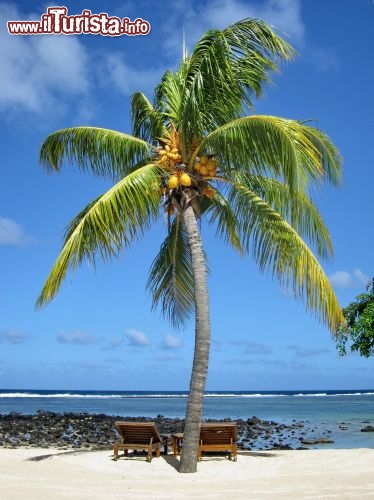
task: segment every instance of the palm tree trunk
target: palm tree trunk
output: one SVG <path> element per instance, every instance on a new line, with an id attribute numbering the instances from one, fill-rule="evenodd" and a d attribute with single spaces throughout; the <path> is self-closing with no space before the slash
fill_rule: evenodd
<path id="1" fill-rule="evenodd" d="M 210 327 L 207 279 L 207 271 L 198 224 L 193 209 L 190 204 L 183 211 L 183 220 L 186 228 L 191 255 L 193 276 L 194 277 L 195 311 L 195 344 L 193 364 L 190 385 L 190 389 L 186 413 L 186 420 L 179 472 L 188 473 L 197 472 L 197 458 L 203 406 L 203 402 L 208 366 L 210 343 Z"/>

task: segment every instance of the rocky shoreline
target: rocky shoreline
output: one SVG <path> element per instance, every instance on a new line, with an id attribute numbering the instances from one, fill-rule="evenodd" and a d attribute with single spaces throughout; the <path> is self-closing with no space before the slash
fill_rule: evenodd
<path id="1" fill-rule="evenodd" d="M 29 447 L 96 450 L 111 449 L 114 442 L 118 440 L 118 435 L 113 424 L 118 420 L 139 421 L 155 421 L 160 433 L 166 435 L 183 432 L 184 420 L 177 418 L 169 418 L 159 415 L 155 418 L 114 416 L 102 414 L 74 413 L 57 413 L 40 410 L 34 415 L 27 415 L 16 413 L 0 415 L 0 447 L 14 448 L 23 447 Z M 334 443 L 330 436 L 331 431 L 313 427 L 307 422 L 295 421 L 288 425 L 253 417 L 246 420 L 236 420 L 238 427 L 238 444 L 240 448 L 250 450 L 289 449 L 307 449 L 309 445 L 328 444 Z"/>

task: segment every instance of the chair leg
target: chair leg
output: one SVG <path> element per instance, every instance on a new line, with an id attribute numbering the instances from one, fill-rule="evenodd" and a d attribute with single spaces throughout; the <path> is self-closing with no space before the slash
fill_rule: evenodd
<path id="1" fill-rule="evenodd" d="M 117 461 L 118 457 L 118 453 L 119 449 L 118 444 L 116 444 L 115 443 L 113 452 L 114 454 L 114 461 Z"/>

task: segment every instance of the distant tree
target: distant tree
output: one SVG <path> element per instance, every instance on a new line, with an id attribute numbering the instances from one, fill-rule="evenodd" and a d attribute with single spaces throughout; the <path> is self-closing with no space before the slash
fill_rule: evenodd
<path id="1" fill-rule="evenodd" d="M 346 325 L 339 327 L 336 337 L 338 350 L 341 355 L 346 355 L 348 345 L 351 352 L 359 352 L 361 356 L 368 357 L 374 355 L 374 278 L 367 284 L 367 292 L 357 296 L 356 300 L 343 309 L 343 313 L 346 320 Z"/>

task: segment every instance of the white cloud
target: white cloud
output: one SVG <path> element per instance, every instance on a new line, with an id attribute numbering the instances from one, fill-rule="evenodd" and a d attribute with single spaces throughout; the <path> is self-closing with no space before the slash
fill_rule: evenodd
<path id="1" fill-rule="evenodd" d="M 66 114 L 68 110 L 73 109 L 73 119 L 77 122 L 88 122 L 94 119 L 98 104 L 93 98 L 91 90 L 99 83 L 115 88 L 128 96 L 136 90 L 142 90 L 147 93 L 152 91 L 164 71 L 164 67 L 157 68 L 135 69 L 131 61 L 127 64 L 122 54 L 103 50 L 99 52 L 87 47 L 84 37 L 59 35 L 23 36 L 10 35 L 7 30 L 7 20 L 39 20 L 43 11 L 25 14 L 12 4 L 0 3 L 0 111 L 4 110 L 12 117 L 25 113 L 46 117 Z"/>
<path id="2" fill-rule="evenodd" d="M 149 68 L 148 64 L 143 70 L 134 68 L 133 64 L 128 64 L 122 54 L 112 52 L 104 55 L 100 63 L 102 66 L 102 74 L 106 76 L 102 81 L 116 86 L 119 91 L 124 94 L 130 95 L 134 92 L 139 90 L 147 94 L 153 91 L 153 89 L 166 69 L 162 67 L 158 68 Z"/>
<path id="3" fill-rule="evenodd" d="M 357 268 L 352 272 L 344 271 L 338 271 L 330 275 L 329 278 L 330 281 L 333 286 L 338 287 L 344 288 L 355 287 L 361 286 L 362 287 L 366 286 L 369 281 L 369 277 L 359 269 Z"/>
<path id="4" fill-rule="evenodd" d="M 7 20 L 39 20 L 42 12 L 24 14 L 15 4 L 0 3 L 0 111 L 4 110 L 12 117 L 27 113 L 45 117 L 64 115 L 69 110 L 73 110 L 73 121 L 93 121 L 98 104 L 92 105 L 93 97 L 92 90 L 99 84 L 115 89 L 128 96 L 136 90 L 141 90 L 149 95 L 165 70 L 165 55 L 181 57 L 182 29 L 174 29 L 182 18 L 188 46 L 192 47 L 205 31 L 211 28 L 222 28 L 245 17 L 256 17 L 261 18 L 298 40 L 303 38 L 305 29 L 300 16 L 300 0 L 269 0 L 259 3 L 236 0 L 213 0 L 198 6 L 190 0 L 181 0 L 173 2 L 168 11 L 168 22 L 164 23 L 163 57 L 159 67 L 155 66 L 143 65 L 141 70 L 135 67 L 130 55 L 127 62 L 122 53 L 110 52 L 105 49 L 99 52 L 87 47 L 85 37 L 59 35 L 25 36 L 14 36 L 7 32 Z"/>
<path id="5" fill-rule="evenodd" d="M 277 367 L 280 369 L 290 371 L 298 371 L 302 372 L 312 370 L 312 372 L 316 368 L 313 364 L 301 363 L 296 360 L 287 361 L 280 359 L 276 360 L 267 360 L 262 363 L 265 368 L 271 366 Z"/>
<path id="6" fill-rule="evenodd" d="M 117 338 L 113 338 L 109 343 L 109 349 L 114 349 L 120 347 L 122 344 L 123 346 L 123 339 Z"/>
<path id="7" fill-rule="evenodd" d="M 318 48 L 316 47 L 309 50 L 309 54 L 313 65 L 317 71 L 322 72 L 331 71 L 329 70 L 336 69 L 339 65 L 338 58 L 334 51 L 330 48 Z M 307 53 L 305 55 L 307 58 Z"/>
<path id="8" fill-rule="evenodd" d="M 10 331 L 0 333 L 0 341 L 16 345 L 17 344 L 21 344 L 25 342 L 29 339 L 29 335 L 21 331 L 14 330 L 10 330 Z"/>
<path id="9" fill-rule="evenodd" d="M 92 362 L 88 360 L 89 361 L 79 361 L 75 362 L 63 363 L 60 366 L 65 372 L 74 374 L 79 373 L 96 373 L 101 372 L 105 374 L 110 374 L 114 373 L 112 366 L 101 363 Z"/>
<path id="10" fill-rule="evenodd" d="M 61 343 L 70 344 L 86 345 L 93 344 L 97 342 L 97 338 L 94 336 L 85 332 L 77 331 L 73 332 L 60 332 L 57 336 L 57 341 Z"/>
<path id="11" fill-rule="evenodd" d="M 236 341 L 230 341 L 231 345 L 243 346 L 244 348 L 243 353 L 246 354 L 265 355 L 272 354 L 273 350 L 268 346 L 255 342 L 244 340 L 238 340 Z"/>
<path id="12" fill-rule="evenodd" d="M 180 356 L 175 355 L 177 354 L 172 353 L 168 353 L 157 357 L 156 360 L 156 361 L 163 362 L 170 362 L 177 361 L 181 360 Z"/>
<path id="13" fill-rule="evenodd" d="M 251 359 L 250 365 L 248 363 L 248 359 L 243 356 L 235 358 L 230 358 L 225 361 L 225 364 L 243 366 L 247 369 L 249 365 L 250 367 L 252 377 L 253 375 L 252 367 L 259 374 L 264 373 L 267 375 L 272 374 L 276 378 L 280 372 L 284 373 L 291 372 L 298 372 L 311 371 L 315 370 L 315 366 L 311 364 L 301 363 L 297 360 L 274 359 L 268 355 L 266 358 L 258 357 Z"/>
<path id="14" fill-rule="evenodd" d="M 109 357 L 105 359 L 104 362 L 108 364 L 117 363 L 123 363 L 123 358 L 119 357 Z"/>
<path id="15" fill-rule="evenodd" d="M 367 285 L 369 281 L 369 277 L 359 269 L 355 269 L 353 272 L 354 279 L 355 278 L 361 285 L 365 286 Z"/>
<path id="16" fill-rule="evenodd" d="M 61 97 L 76 96 L 82 95 L 89 88 L 88 59 L 87 52 L 79 37 L 47 35 L 41 36 L 11 36 L 7 30 L 7 20 L 13 20 L 40 19 L 41 13 L 25 15 L 18 10 L 14 5 L 1 3 L 0 8 L 0 108 L 11 111 L 21 108 L 22 110 L 38 114 L 42 114 L 51 109 L 55 114 L 61 107 Z"/>
<path id="17" fill-rule="evenodd" d="M 125 336 L 128 340 L 130 345 L 140 347 L 144 347 L 148 345 L 149 345 L 149 340 L 147 336 L 142 332 L 134 329 L 130 329 L 125 332 Z"/>
<path id="18" fill-rule="evenodd" d="M 350 274 L 346 271 L 338 271 L 329 276 L 329 279 L 332 284 L 333 285 L 339 287 L 349 287 L 351 286 L 352 278 Z"/>
<path id="19" fill-rule="evenodd" d="M 182 346 L 182 342 L 180 338 L 169 334 L 167 334 L 162 345 L 163 348 L 168 349 L 177 349 Z"/>
<path id="20" fill-rule="evenodd" d="M 262 19 L 269 24 L 286 33 L 294 38 L 301 39 L 304 34 L 305 28 L 301 20 L 300 13 L 300 4 L 299 0 L 268 0 L 260 3 L 248 2 L 242 2 L 238 0 L 214 0 L 213 2 L 209 2 L 207 6 L 207 12 L 209 19 L 211 25 L 221 28 L 246 17 Z"/>
<path id="21" fill-rule="evenodd" d="M 273 350 L 268 346 L 252 342 L 248 342 L 247 346 L 245 347 L 244 352 L 246 354 L 265 355 L 272 354 Z"/>
<path id="22" fill-rule="evenodd" d="M 173 20 L 173 15 L 178 16 L 179 20 L 183 15 L 183 23 L 186 35 L 187 46 L 191 48 L 207 29 L 221 29 L 244 18 L 256 18 L 261 19 L 278 29 L 283 34 L 291 36 L 291 42 L 302 42 L 305 34 L 305 27 L 301 18 L 300 0 L 267 0 L 260 2 L 252 2 L 236 0 L 213 0 L 195 7 L 195 5 L 189 0 L 174 3 L 175 14 L 171 13 L 165 28 L 168 36 L 165 40 L 165 47 L 174 54 L 181 54 L 181 45 L 182 39 L 181 30 L 175 30 L 175 24 Z"/>
<path id="23" fill-rule="evenodd" d="M 17 246 L 26 244 L 35 241 L 33 237 L 26 235 L 21 225 L 10 219 L 5 217 L 0 217 L 0 245 L 13 245 Z"/>
<path id="24" fill-rule="evenodd" d="M 322 354 L 330 353 L 331 352 L 329 349 L 323 348 L 306 348 L 298 346 L 288 346 L 288 349 L 293 350 L 297 356 L 302 357 L 307 357 L 318 356 Z"/>

